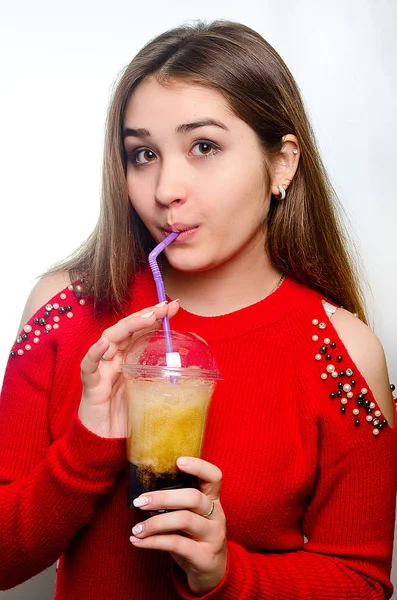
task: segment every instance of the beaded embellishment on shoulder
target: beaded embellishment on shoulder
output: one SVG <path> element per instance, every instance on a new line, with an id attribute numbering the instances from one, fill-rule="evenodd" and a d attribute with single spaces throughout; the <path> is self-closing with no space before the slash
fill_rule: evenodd
<path id="1" fill-rule="evenodd" d="M 45 305 L 42 310 L 42 314 L 34 317 L 30 323 L 26 324 L 14 344 L 13 349 L 10 353 L 10 357 L 22 356 L 26 352 L 33 350 L 34 345 L 39 343 L 42 335 L 47 335 L 58 329 L 62 323 L 62 319 L 66 318 L 71 319 L 74 315 L 73 311 L 77 301 L 78 305 L 85 305 L 86 301 L 83 297 L 87 292 L 89 282 L 85 279 L 81 279 L 70 285 L 56 296 L 56 301 Z"/>
<path id="2" fill-rule="evenodd" d="M 354 378 L 354 370 L 351 364 L 344 364 L 348 358 L 338 351 L 338 343 L 327 336 L 322 338 L 327 327 L 326 323 L 315 318 L 311 323 L 319 331 L 312 335 L 312 342 L 320 344 L 314 356 L 321 366 L 320 371 L 320 377 L 329 389 L 329 396 L 331 400 L 340 402 L 340 415 L 351 414 L 354 426 L 359 427 L 363 420 L 372 427 L 372 432 L 375 437 L 379 435 L 388 422 L 384 417 L 374 401 L 370 399 L 370 392 L 364 387 L 357 389 L 357 382 Z M 391 386 L 392 391 L 395 386 Z"/>

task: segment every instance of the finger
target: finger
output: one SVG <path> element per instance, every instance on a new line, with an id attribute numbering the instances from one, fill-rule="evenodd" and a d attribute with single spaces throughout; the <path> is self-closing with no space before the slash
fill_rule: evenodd
<path id="1" fill-rule="evenodd" d="M 180 470 L 187 473 L 197 476 L 200 482 L 200 490 L 206 495 L 213 499 L 219 498 L 222 480 L 222 471 L 216 466 L 209 462 L 199 458 L 193 457 L 179 457 L 177 460 L 177 465 Z"/>
<path id="2" fill-rule="evenodd" d="M 134 500 L 134 506 L 143 510 L 152 511 L 173 510 L 188 509 L 201 516 L 208 514 L 212 507 L 212 501 L 217 499 L 208 497 L 199 490 L 194 488 L 186 488 L 174 490 L 165 490 L 147 493 L 140 496 Z"/>
<path id="3" fill-rule="evenodd" d="M 182 556 L 190 562 L 194 562 L 197 564 L 200 557 L 200 553 L 198 550 L 198 542 L 188 537 L 176 534 L 169 534 L 167 535 L 156 535 L 142 539 L 132 536 L 130 538 L 131 543 L 135 546 L 147 549 L 166 551 L 173 553 L 178 556 Z"/>
<path id="4" fill-rule="evenodd" d="M 116 352 L 125 346 L 133 334 L 143 330 L 153 328 L 157 321 L 160 324 L 164 316 L 168 314 L 169 318 L 175 315 L 179 308 L 179 303 L 174 301 L 173 303 L 149 307 L 122 319 L 117 323 L 103 332 L 103 336 L 110 341 L 110 346 L 107 355 L 109 359 L 113 358 Z"/>
<path id="5" fill-rule="evenodd" d="M 91 346 L 81 363 L 81 376 L 83 384 L 93 386 L 99 381 L 99 375 L 98 368 L 102 357 L 109 348 L 110 345 L 108 340 L 103 336 L 92 346 Z"/>
<path id="6" fill-rule="evenodd" d="M 209 542 L 216 538 L 218 532 L 221 528 L 219 524 L 214 525 L 215 521 L 205 520 L 200 516 L 189 510 L 179 510 L 159 515 L 154 516 L 146 520 L 135 525 L 132 530 L 133 535 L 142 539 L 158 534 L 177 532 L 182 532 L 198 540 Z"/>

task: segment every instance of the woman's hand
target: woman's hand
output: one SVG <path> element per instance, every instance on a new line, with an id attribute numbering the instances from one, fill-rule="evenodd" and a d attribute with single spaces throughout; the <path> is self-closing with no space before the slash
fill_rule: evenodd
<path id="1" fill-rule="evenodd" d="M 86 428 L 101 437 L 112 438 L 126 437 L 126 413 L 124 393 L 123 378 L 119 370 L 123 357 L 123 352 L 129 344 L 133 334 L 143 330 L 160 327 L 160 321 L 167 313 L 170 318 L 175 315 L 179 308 L 178 300 L 167 304 L 163 304 L 148 308 L 128 316 L 104 331 L 99 341 L 89 349 L 81 364 L 81 376 L 83 384 L 83 391 L 78 413 L 79 418 Z"/>
<path id="2" fill-rule="evenodd" d="M 144 511 L 172 510 L 165 513 L 152 516 L 134 526 L 130 540 L 137 548 L 164 550 L 169 551 L 179 566 L 185 571 L 190 589 L 196 594 L 203 595 L 215 587 L 223 578 L 227 565 L 226 520 L 219 499 L 222 475 L 221 471 L 214 465 L 201 459 L 189 457 L 180 457 L 177 462 L 178 467 L 183 471 L 197 476 L 200 481 L 200 489 L 186 489 L 157 491 L 144 494 L 133 502 Z"/>

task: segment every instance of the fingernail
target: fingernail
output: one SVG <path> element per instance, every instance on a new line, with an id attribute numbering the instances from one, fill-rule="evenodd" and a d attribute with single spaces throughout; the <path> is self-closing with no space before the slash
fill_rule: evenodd
<path id="1" fill-rule="evenodd" d="M 169 305 L 175 304 L 180 302 L 179 298 L 177 299 L 172 300 L 169 304 L 171 304 Z"/>
<path id="2" fill-rule="evenodd" d="M 129 538 L 131 542 L 132 543 L 134 544 L 139 542 L 142 541 L 138 538 L 132 536 Z"/>
<path id="3" fill-rule="evenodd" d="M 139 507 L 146 506 L 149 502 L 149 501 L 148 497 L 139 497 L 135 499 L 134 499 L 133 503 L 135 507 Z"/>
<path id="4" fill-rule="evenodd" d="M 155 305 L 155 307 L 159 308 L 164 306 L 168 304 L 168 301 L 165 301 L 161 302 Z"/>
<path id="5" fill-rule="evenodd" d="M 145 319 L 149 318 L 155 313 L 152 311 L 148 312 L 147 312 L 140 315 L 140 318 Z"/>
<path id="6" fill-rule="evenodd" d="M 189 464 L 189 459 L 186 457 L 180 457 L 177 459 L 177 463 L 182 466 L 185 466 Z"/>
<path id="7" fill-rule="evenodd" d="M 137 524 L 133 527 L 132 532 L 134 535 L 138 535 L 138 534 L 142 533 L 143 529 L 143 525 L 139 523 L 140 524 Z"/>

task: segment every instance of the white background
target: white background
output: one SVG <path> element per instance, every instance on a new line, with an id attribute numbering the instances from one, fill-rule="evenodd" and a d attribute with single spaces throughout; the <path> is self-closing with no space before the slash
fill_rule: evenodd
<path id="1" fill-rule="evenodd" d="M 319 0 L 247 0 L 232 3 L 228 0 L 185 0 L 140 2 L 123 0 L 21 0 L 0 0 L 0 249 L 2 281 L 0 299 L 1 332 L 0 341 L 0 380 L 25 301 L 36 277 L 52 264 L 73 251 L 92 230 L 98 214 L 102 147 L 105 116 L 112 85 L 117 75 L 144 43 L 157 34 L 187 20 L 223 18 L 240 21 L 256 29 L 277 49 L 297 79 L 316 133 L 324 161 L 350 221 L 354 239 L 362 256 L 373 325 L 384 346 L 387 355 L 391 380 L 397 381 L 396 313 L 397 261 L 394 239 L 397 221 L 396 197 L 397 137 L 396 103 L 397 41 L 395 30 L 397 23 L 397 3 L 393 0 L 335 0 L 331 3 Z"/>

